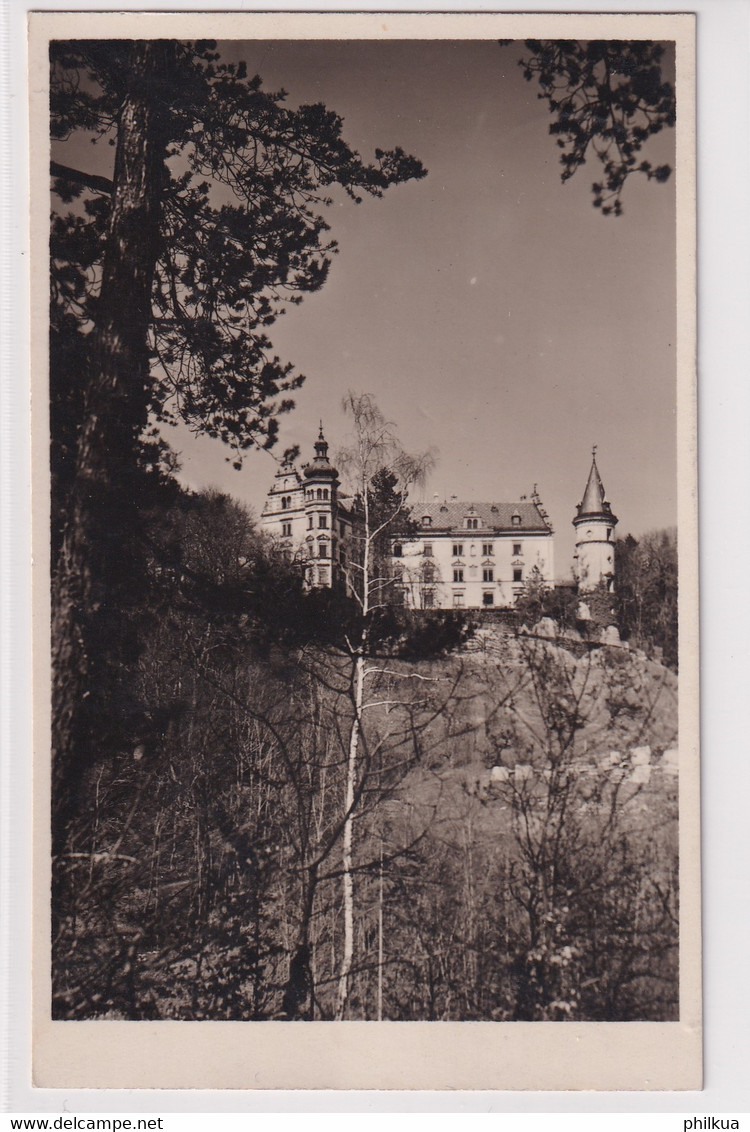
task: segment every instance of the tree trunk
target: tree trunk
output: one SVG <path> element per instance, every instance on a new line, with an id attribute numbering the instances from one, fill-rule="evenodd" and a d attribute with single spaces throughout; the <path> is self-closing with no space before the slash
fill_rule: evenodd
<path id="1" fill-rule="evenodd" d="M 343 833 L 342 869 L 343 873 L 344 945 L 340 971 L 336 1018 L 343 1021 L 348 997 L 350 976 L 353 959 L 354 939 L 352 856 L 353 828 L 353 814 L 355 795 L 358 751 L 364 693 L 365 659 L 360 654 L 356 659 L 354 717 L 350 734 L 345 803 L 346 816 Z"/>
<path id="2" fill-rule="evenodd" d="M 101 753 L 102 737 L 97 735 L 97 716 L 106 719 L 106 695 L 102 686 L 107 651 L 120 664 L 125 621 L 120 592 L 127 588 L 136 530 L 133 485 L 139 436 L 146 423 L 148 410 L 148 330 L 151 317 L 151 293 L 158 246 L 168 122 L 161 91 L 169 80 L 176 49 L 167 41 L 134 41 L 131 46 L 128 85 L 119 114 L 112 209 L 102 265 L 101 290 L 96 312 L 91 367 L 65 533 L 53 585 L 52 650 L 53 849 L 59 853 L 66 841 L 83 773 Z"/>
<path id="3" fill-rule="evenodd" d="M 383 921 L 383 898 L 384 894 L 383 873 L 383 842 L 381 836 L 378 896 L 378 969 L 377 992 L 377 1021 L 383 1021 L 383 974 L 384 952 Z"/>
<path id="4" fill-rule="evenodd" d="M 370 612 L 371 561 L 371 535 L 369 501 L 369 480 L 364 474 L 362 478 L 364 515 L 364 548 L 362 568 L 362 601 L 363 631 L 355 661 L 354 702 L 354 714 L 350 736 L 346 786 L 345 809 L 346 817 L 343 832 L 342 868 L 343 874 L 344 938 L 343 956 L 340 970 L 336 1020 L 343 1020 L 346 1009 L 354 947 L 353 890 L 352 868 L 353 815 L 356 785 L 358 750 L 362 721 L 368 636 L 368 619 Z"/>
<path id="5" fill-rule="evenodd" d="M 288 977 L 282 1000 L 282 1010 L 286 1019 L 291 1020 L 302 1018 L 313 1021 L 315 1008 L 315 987 L 312 970 L 312 950 L 310 940 L 310 931 L 318 880 L 317 867 L 303 869 L 302 917 L 295 949 L 290 961 Z"/>

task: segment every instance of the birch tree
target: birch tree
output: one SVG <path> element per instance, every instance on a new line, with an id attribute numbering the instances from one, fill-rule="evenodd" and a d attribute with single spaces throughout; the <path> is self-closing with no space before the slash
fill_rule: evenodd
<path id="1" fill-rule="evenodd" d="M 353 713 L 349 738 L 342 854 L 342 874 L 344 921 L 344 941 L 339 978 L 336 1017 L 342 1019 L 346 1012 L 353 958 L 354 944 L 353 839 L 356 811 L 360 747 L 363 740 L 363 723 L 366 711 L 380 701 L 369 704 L 366 697 L 367 682 L 376 667 L 370 664 L 373 617 L 382 608 L 389 579 L 383 576 L 383 546 L 406 518 L 409 487 L 422 481 L 433 461 L 431 452 L 416 456 L 407 454 L 399 444 L 393 424 L 386 419 L 370 395 L 349 392 L 344 402 L 344 409 L 354 423 L 352 444 L 340 454 L 339 462 L 361 507 L 361 530 L 356 536 L 358 550 L 349 566 L 352 588 L 361 609 L 362 627 L 359 639 L 347 642 L 352 664 L 351 694 Z M 388 472 L 389 491 L 375 494 L 373 489 L 378 477 L 382 480 L 384 470 Z"/>

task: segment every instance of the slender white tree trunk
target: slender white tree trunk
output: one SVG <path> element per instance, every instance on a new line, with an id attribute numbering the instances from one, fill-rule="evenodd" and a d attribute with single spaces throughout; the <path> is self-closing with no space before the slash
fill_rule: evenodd
<path id="1" fill-rule="evenodd" d="M 345 1014 L 353 957 L 354 939 L 353 886 L 352 868 L 353 818 L 357 768 L 357 761 L 365 678 L 365 659 L 361 655 L 356 658 L 355 695 L 355 712 L 350 735 L 345 804 L 347 815 L 343 832 L 343 852 L 342 856 L 344 924 L 344 943 L 342 961 L 340 969 L 336 1019 L 341 1021 Z"/>
<path id="2" fill-rule="evenodd" d="M 343 1020 L 348 997 L 354 946 L 353 879 L 352 872 L 353 813 L 356 785 L 358 748 L 362 721 L 366 668 L 367 618 L 369 614 L 370 565 L 370 521 L 368 495 L 369 485 L 367 477 L 362 475 L 364 514 L 364 541 L 362 571 L 362 611 L 364 626 L 359 650 L 355 662 L 354 714 L 350 736 L 345 802 L 346 816 L 343 837 L 342 869 L 343 873 L 344 943 L 339 979 L 336 1019 Z"/>
<path id="3" fill-rule="evenodd" d="M 382 1022 L 383 1016 L 383 969 L 384 951 L 383 928 L 383 844 L 381 840 L 379 879 L 378 918 L 378 971 L 377 994 L 377 1020 Z"/>

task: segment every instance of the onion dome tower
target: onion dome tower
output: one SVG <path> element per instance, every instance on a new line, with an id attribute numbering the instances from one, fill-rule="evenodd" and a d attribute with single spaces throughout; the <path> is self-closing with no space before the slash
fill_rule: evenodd
<path id="1" fill-rule="evenodd" d="M 609 593 L 614 590 L 614 530 L 618 520 L 605 496 L 605 491 L 596 462 L 596 444 L 592 450 L 592 463 L 582 500 L 577 506 L 577 514 L 573 521 L 576 534 L 576 545 L 574 571 L 580 592 L 594 591 L 604 584 Z"/>
<path id="2" fill-rule="evenodd" d="M 305 507 L 307 522 L 306 539 L 310 561 L 308 572 L 308 582 L 313 585 L 330 587 L 333 582 L 333 563 L 335 559 L 336 539 L 335 523 L 337 511 L 338 474 L 328 457 L 328 445 L 325 439 L 321 422 L 313 460 L 303 468 Z"/>

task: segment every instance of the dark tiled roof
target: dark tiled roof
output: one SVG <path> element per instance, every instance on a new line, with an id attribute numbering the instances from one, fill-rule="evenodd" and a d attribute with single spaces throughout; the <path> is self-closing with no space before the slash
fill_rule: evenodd
<path id="1" fill-rule="evenodd" d="M 611 518 L 612 522 L 616 522 L 616 517 L 612 514 L 610 505 L 605 496 L 605 491 L 594 456 L 582 501 L 577 507 L 577 518 L 582 519 L 588 516 L 604 515 Z"/>
<path id="2" fill-rule="evenodd" d="M 498 502 L 451 501 L 418 502 L 411 504 L 412 517 L 419 523 L 423 531 L 465 531 L 465 518 L 476 517 L 482 521 L 477 533 L 482 531 L 511 532 L 525 531 L 544 532 L 551 531 L 551 524 L 544 519 L 534 502 L 520 501 L 516 503 Z M 422 516 L 429 516 L 431 520 L 429 526 L 422 526 Z M 520 515 L 521 523 L 513 524 L 512 519 L 514 514 Z"/>

